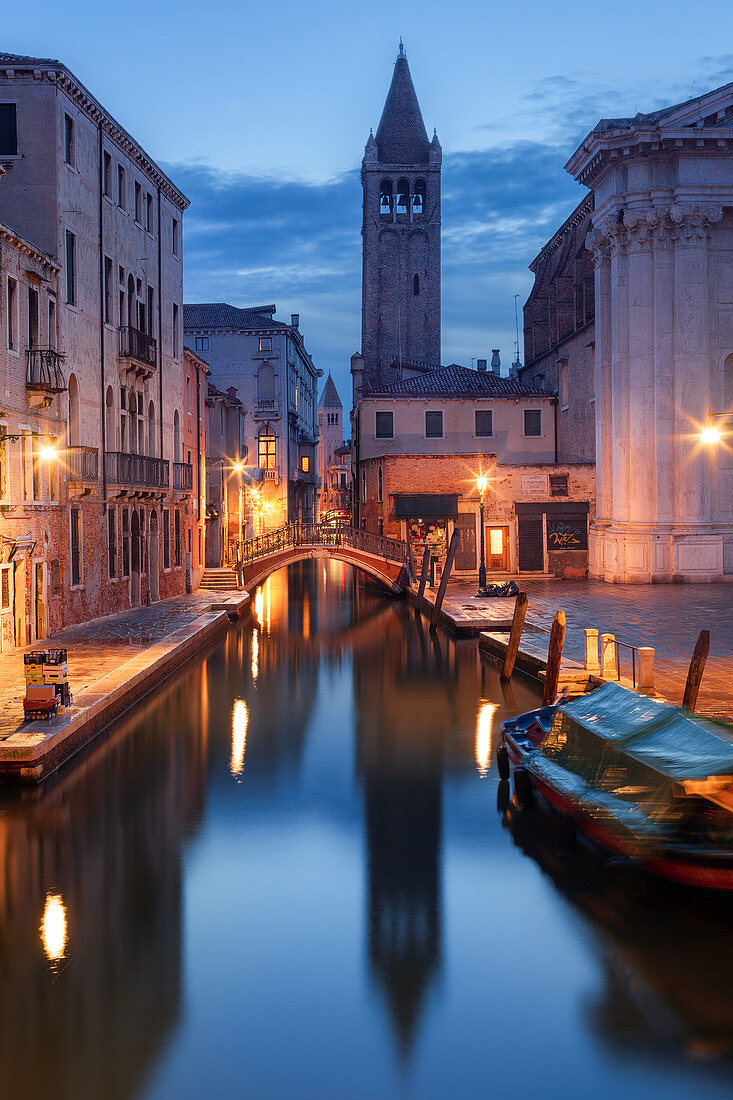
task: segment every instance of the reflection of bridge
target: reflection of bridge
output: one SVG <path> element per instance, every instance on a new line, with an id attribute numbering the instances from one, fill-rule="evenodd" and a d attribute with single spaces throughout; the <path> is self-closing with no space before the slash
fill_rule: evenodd
<path id="1" fill-rule="evenodd" d="M 332 558 L 343 561 L 371 575 L 394 592 L 401 592 L 408 585 L 410 565 L 408 545 L 404 542 L 350 527 L 319 523 L 300 523 L 287 526 L 247 540 L 243 547 L 243 562 L 246 587 L 251 590 L 273 572 L 293 562 L 310 558 Z"/>

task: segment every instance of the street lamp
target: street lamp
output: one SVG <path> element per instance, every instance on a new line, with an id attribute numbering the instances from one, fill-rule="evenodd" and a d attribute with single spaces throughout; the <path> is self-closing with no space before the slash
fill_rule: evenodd
<path id="1" fill-rule="evenodd" d="M 485 546 L 484 513 L 484 502 L 483 498 L 487 485 L 487 478 L 481 474 L 476 480 L 477 487 L 480 497 L 480 561 L 478 578 L 479 588 L 479 593 L 486 585 Z"/>

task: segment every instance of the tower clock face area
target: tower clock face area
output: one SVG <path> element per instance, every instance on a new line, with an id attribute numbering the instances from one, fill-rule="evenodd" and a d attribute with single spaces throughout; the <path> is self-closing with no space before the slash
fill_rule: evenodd
<path id="1" fill-rule="evenodd" d="M 377 132 L 369 136 L 361 169 L 364 196 L 363 249 L 362 347 L 366 385 L 386 384 L 397 379 L 399 363 L 439 368 L 441 359 L 440 307 L 441 301 L 440 271 L 441 179 L 442 151 L 436 135 L 430 141 L 426 131 L 406 57 L 401 47 Z"/>

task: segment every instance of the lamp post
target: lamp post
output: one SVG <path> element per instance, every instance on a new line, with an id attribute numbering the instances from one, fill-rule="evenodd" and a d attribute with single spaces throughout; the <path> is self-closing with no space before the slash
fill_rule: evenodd
<path id="1" fill-rule="evenodd" d="M 476 480 L 477 487 L 480 497 L 480 561 L 478 577 L 479 591 L 486 586 L 485 545 L 484 512 L 484 502 L 483 498 L 487 485 L 487 478 L 481 474 Z"/>

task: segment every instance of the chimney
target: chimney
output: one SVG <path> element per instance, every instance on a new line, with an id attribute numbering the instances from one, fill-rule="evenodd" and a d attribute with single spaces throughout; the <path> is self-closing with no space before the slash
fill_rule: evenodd
<path id="1" fill-rule="evenodd" d="M 485 372 L 487 371 L 487 359 L 483 358 L 479 358 L 481 359 L 477 359 L 477 370 Z"/>
<path id="2" fill-rule="evenodd" d="M 296 331 L 299 327 L 299 313 L 295 313 L 291 315 L 291 325 Z"/>
<path id="3" fill-rule="evenodd" d="M 232 398 L 237 398 L 237 388 L 233 386 L 229 386 L 227 390 L 227 394 Z"/>
<path id="4" fill-rule="evenodd" d="M 491 371 L 498 374 L 501 374 L 501 365 L 499 349 L 492 349 L 491 367 Z"/>

